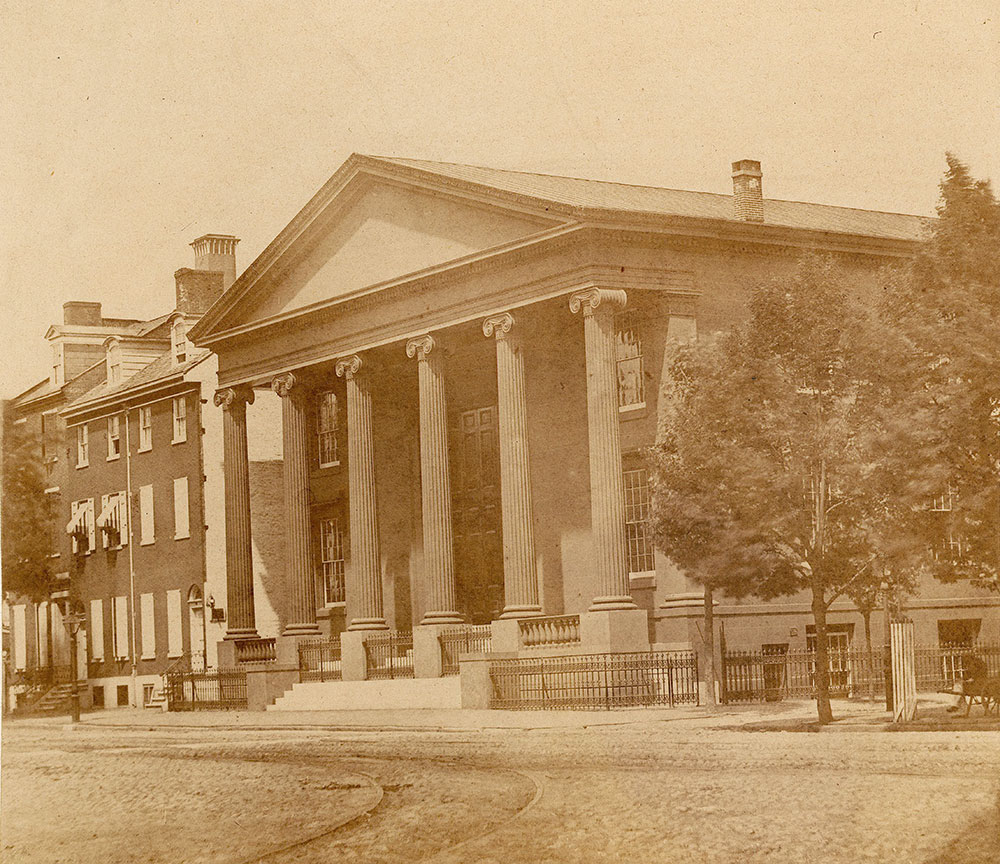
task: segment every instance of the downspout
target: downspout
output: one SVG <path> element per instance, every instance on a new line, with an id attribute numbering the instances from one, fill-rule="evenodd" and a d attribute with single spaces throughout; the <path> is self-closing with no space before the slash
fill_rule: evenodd
<path id="1" fill-rule="evenodd" d="M 137 688 L 136 629 L 134 549 L 133 516 L 132 505 L 133 501 L 131 467 L 131 442 L 129 416 L 129 411 L 126 406 L 124 413 L 125 418 L 126 491 L 128 519 L 128 548 L 130 599 L 131 637 L 130 641 L 131 667 L 130 700 L 132 707 L 138 707 Z"/>

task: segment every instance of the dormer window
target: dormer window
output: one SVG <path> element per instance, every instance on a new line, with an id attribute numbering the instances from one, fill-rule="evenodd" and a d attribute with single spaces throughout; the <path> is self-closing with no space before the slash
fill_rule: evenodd
<path id="1" fill-rule="evenodd" d="M 121 383 L 122 377 L 122 365 L 120 344 L 116 341 L 108 345 L 107 354 L 107 375 L 109 384 L 113 385 Z"/>
<path id="2" fill-rule="evenodd" d="M 186 325 L 183 319 L 177 319 L 174 323 L 172 329 L 172 354 L 175 364 L 182 364 L 187 361 L 188 345 L 186 337 Z"/>
<path id="3" fill-rule="evenodd" d="M 64 374 L 64 347 L 62 343 L 52 344 L 53 354 L 51 380 L 52 386 L 61 386 L 65 383 Z"/>

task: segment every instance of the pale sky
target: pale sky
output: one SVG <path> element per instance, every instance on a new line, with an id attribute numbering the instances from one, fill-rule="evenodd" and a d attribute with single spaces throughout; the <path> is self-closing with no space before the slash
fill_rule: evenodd
<path id="1" fill-rule="evenodd" d="M 415 0 L 408 2 L 37 2 L 6 2 L 2 6 L 0 210 L 0 333 L 5 347 L 0 396 L 12 396 L 46 375 L 50 357 L 43 335 L 68 299 L 99 300 L 113 317 L 151 317 L 173 308 L 173 271 L 194 264 L 189 241 L 208 231 L 241 236 L 237 269 L 244 269 L 351 152 L 432 159 L 730 194 L 729 162 L 750 157 L 763 162 L 765 196 L 921 214 L 933 213 L 946 150 L 953 150 L 978 175 L 1000 183 L 1000 6 L 995 0 L 756 2 L 639 2 Z"/>

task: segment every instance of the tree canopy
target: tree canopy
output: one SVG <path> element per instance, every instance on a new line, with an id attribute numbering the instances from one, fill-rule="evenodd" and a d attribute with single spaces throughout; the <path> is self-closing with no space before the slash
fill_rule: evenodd
<path id="1" fill-rule="evenodd" d="M 5 410 L 2 455 L 2 527 L 3 541 L 2 564 L 3 590 L 8 593 L 39 601 L 47 598 L 51 579 L 50 555 L 52 547 L 49 497 L 44 491 L 47 485 L 45 467 L 42 463 L 39 437 L 29 432 L 26 425 L 14 424 Z"/>

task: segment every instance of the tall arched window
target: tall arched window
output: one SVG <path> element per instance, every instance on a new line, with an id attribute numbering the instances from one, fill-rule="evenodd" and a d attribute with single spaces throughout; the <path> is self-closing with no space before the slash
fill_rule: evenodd
<path id="1" fill-rule="evenodd" d="M 319 393 L 319 403 L 317 407 L 316 424 L 317 450 L 318 462 L 320 467 L 327 467 L 339 464 L 337 433 L 338 433 L 338 406 L 336 393 L 331 392 Z"/>

